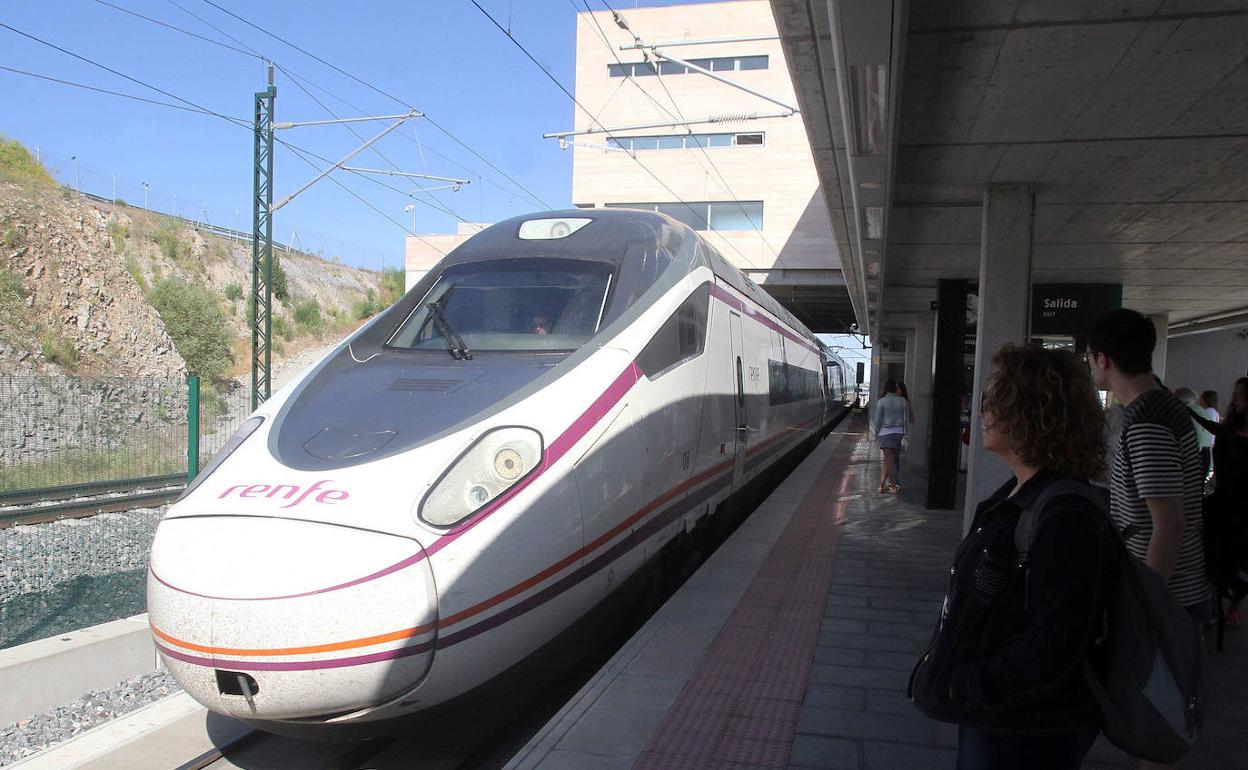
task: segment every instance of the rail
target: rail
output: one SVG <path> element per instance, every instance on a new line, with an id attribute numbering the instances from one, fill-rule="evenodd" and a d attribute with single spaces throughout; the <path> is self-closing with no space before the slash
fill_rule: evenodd
<path id="1" fill-rule="evenodd" d="M 185 475 L 178 475 L 178 484 L 166 484 L 158 488 L 146 487 L 137 489 L 133 481 L 120 484 L 121 490 L 98 491 L 92 496 L 81 496 L 57 501 L 16 504 L 9 502 L 0 511 L 0 530 L 18 526 L 48 523 L 60 520 L 90 517 L 103 513 L 119 512 L 142 508 L 159 507 L 175 500 L 185 488 Z"/>

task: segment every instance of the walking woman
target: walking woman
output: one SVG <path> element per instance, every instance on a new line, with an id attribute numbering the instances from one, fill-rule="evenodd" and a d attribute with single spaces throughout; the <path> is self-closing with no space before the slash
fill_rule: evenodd
<path id="1" fill-rule="evenodd" d="M 908 402 L 898 394 L 898 383 L 892 379 L 884 383 L 883 397 L 875 403 L 871 421 L 871 430 L 882 451 L 883 459 L 879 492 L 897 493 L 901 490 L 897 477 L 897 462 L 903 439 L 907 433 L 909 408 Z"/>
<path id="2" fill-rule="evenodd" d="M 931 647 L 915 667 L 910 692 L 917 707 L 932 718 L 959 724 L 958 770 L 1077 770 L 1100 730 L 1100 714 L 1082 675 L 1102 616 L 1101 587 L 1112 564 L 1112 532 L 1108 516 L 1091 500 L 1077 494 L 1056 494 L 1041 505 L 1029 551 L 1021 560 L 1014 533 L 1021 516 L 1052 482 L 1069 478 L 1083 483 L 1102 474 L 1104 418 L 1088 369 L 1070 352 L 1007 344 L 995 353 L 981 411 L 984 447 L 1006 461 L 1014 476 L 978 506 L 971 528 L 955 554 L 948 593 Z"/>

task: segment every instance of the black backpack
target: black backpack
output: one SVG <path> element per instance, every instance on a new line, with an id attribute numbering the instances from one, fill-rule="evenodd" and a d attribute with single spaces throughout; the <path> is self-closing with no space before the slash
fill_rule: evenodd
<path id="1" fill-rule="evenodd" d="M 1110 741 L 1133 757 L 1158 762 L 1175 762 L 1189 751 L 1201 725 L 1205 702 L 1204 653 L 1199 634 L 1184 608 L 1174 599 L 1162 577 L 1128 551 L 1122 538 L 1109 516 L 1107 494 L 1085 482 L 1062 480 L 1049 484 L 1023 513 L 1015 531 L 1015 544 L 1023 567 L 1049 500 L 1061 495 L 1077 495 L 1094 503 L 1114 533 L 1114 563 L 1104 590 L 1104 627 L 1093 643 L 1083 667 L 1084 678 L 1104 718 L 1103 732 Z"/>

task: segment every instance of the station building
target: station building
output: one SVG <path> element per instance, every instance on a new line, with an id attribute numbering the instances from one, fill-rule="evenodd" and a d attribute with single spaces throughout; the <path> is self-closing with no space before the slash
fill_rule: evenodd
<path id="1" fill-rule="evenodd" d="M 556 132 L 573 153 L 573 202 L 580 207 L 626 207 L 658 210 L 701 231 L 723 256 L 765 288 L 812 329 L 843 331 L 853 321 L 841 271 L 841 264 L 785 54 L 769 3 L 761 0 L 578 13 L 576 48 L 576 111 L 573 125 Z"/>

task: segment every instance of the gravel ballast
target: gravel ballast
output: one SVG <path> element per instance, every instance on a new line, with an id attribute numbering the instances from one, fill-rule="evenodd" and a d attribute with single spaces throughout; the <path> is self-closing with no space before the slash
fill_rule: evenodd
<path id="1" fill-rule="evenodd" d="M 165 511 L 164 507 L 141 509 L 0 530 L 0 648 L 33 641 L 145 612 L 145 571 L 154 532 Z"/>
<path id="2" fill-rule="evenodd" d="M 161 670 L 127 680 L 111 689 L 91 692 L 76 701 L 0 728 L 0 767 L 13 763 L 95 727 L 181 690 L 169 673 Z"/>

